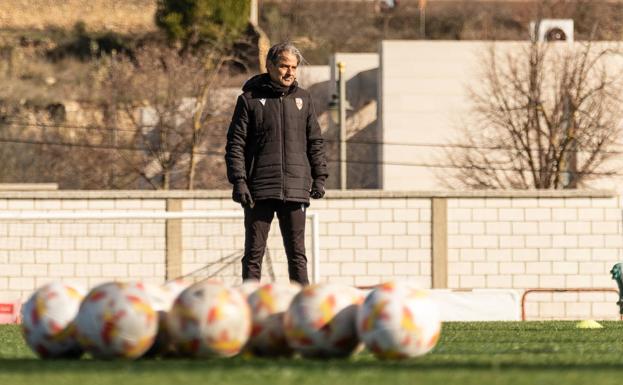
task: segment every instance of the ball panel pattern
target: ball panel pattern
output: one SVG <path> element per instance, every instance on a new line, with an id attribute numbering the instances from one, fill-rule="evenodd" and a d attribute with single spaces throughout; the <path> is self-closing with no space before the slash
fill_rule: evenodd
<path id="1" fill-rule="evenodd" d="M 35 291 L 22 307 L 22 332 L 29 347 L 41 358 L 78 357 L 83 353 L 79 345 L 76 337 L 75 320 L 82 299 L 84 295 L 84 290 L 78 286 L 54 282 L 43 286 Z"/>
<path id="2" fill-rule="evenodd" d="M 250 338 L 245 349 L 256 355 L 263 356 L 289 356 L 293 354 L 293 350 L 288 344 L 284 330 L 284 315 L 295 295 L 301 290 L 301 286 L 297 284 L 285 283 L 275 283 L 261 286 L 251 294 L 247 298 L 251 311 L 253 324 Z"/>
<path id="3" fill-rule="evenodd" d="M 215 356 L 228 357 L 238 354 L 248 340 L 251 330 L 251 317 L 249 307 L 244 297 L 238 290 L 227 287 L 219 283 L 205 281 L 194 284 L 182 292 L 175 301 L 171 310 L 167 315 L 167 328 L 178 351 L 186 355 L 197 357 L 210 357 Z"/>
<path id="4" fill-rule="evenodd" d="M 331 284 L 309 285 L 295 296 L 284 317 L 284 326 L 287 339 L 291 347 L 306 357 L 345 357 L 356 351 L 359 344 L 355 323 L 358 305 L 364 300 L 362 294 L 356 289 L 346 286 Z"/>
<path id="5" fill-rule="evenodd" d="M 377 357 L 391 359 L 413 357 L 424 355 L 434 348 L 439 338 L 441 330 L 441 324 L 437 307 L 426 291 L 415 288 L 408 284 L 390 282 L 379 286 L 370 292 L 366 298 L 357 315 L 357 329 L 360 337 L 368 349 L 372 351 Z"/>
<path id="6" fill-rule="evenodd" d="M 152 345 L 157 332 L 157 314 L 153 309 L 149 299 L 141 284 L 135 283 L 126 283 L 113 282 L 100 285 L 91 290 L 81 305 L 76 322 L 78 339 L 83 348 L 95 357 L 100 358 L 137 358 L 144 354 Z"/>

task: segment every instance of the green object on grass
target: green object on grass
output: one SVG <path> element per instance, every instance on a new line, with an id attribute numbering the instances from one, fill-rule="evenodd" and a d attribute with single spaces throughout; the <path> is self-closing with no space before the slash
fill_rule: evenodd
<path id="1" fill-rule="evenodd" d="M 616 304 L 619 305 L 620 310 L 618 314 L 623 315 L 623 263 L 616 263 L 612 268 L 610 272 L 613 279 L 617 282 L 619 293 L 619 299 Z"/>
<path id="2" fill-rule="evenodd" d="M 576 324 L 576 328 L 583 329 L 600 329 L 604 327 L 598 322 L 593 320 L 584 320 L 582 321 L 581 321 Z"/>

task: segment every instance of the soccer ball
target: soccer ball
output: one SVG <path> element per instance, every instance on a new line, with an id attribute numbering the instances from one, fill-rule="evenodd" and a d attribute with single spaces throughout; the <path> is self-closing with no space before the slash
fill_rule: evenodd
<path id="1" fill-rule="evenodd" d="M 171 308 L 177 296 L 186 288 L 190 285 L 188 282 L 179 279 L 170 281 L 161 286 L 159 286 L 149 283 L 141 283 L 139 284 L 146 292 L 154 311 L 156 311 L 158 316 L 158 331 L 153 344 L 150 349 L 143 356 L 150 357 L 161 355 L 170 355 L 174 353 L 171 338 L 168 333 L 168 329 L 166 325 L 166 314 Z"/>
<path id="2" fill-rule="evenodd" d="M 166 291 L 161 287 L 157 285 L 151 283 L 141 282 L 137 282 L 136 285 L 143 290 L 144 290 L 151 305 L 154 311 L 159 312 L 164 312 L 168 311 L 171 307 L 173 303 L 174 299 L 170 293 Z"/>
<path id="3" fill-rule="evenodd" d="M 284 321 L 285 332 L 289 345 L 305 357 L 346 357 L 353 353 L 359 345 L 355 324 L 358 305 L 363 301 L 363 296 L 356 288 L 333 284 L 310 285 L 302 289 L 294 298 L 285 314 Z"/>
<path id="4" fill-rule="evenodd" d="M 84 289 L 75 286 L 58 282 L 54 282 L 41 287 L 34 292 L 22 308 L 22 332 L 29 347 L 42 358 L 79 357 L 83 353 L 76 339 L 74 321 L 84 294 Z"/>
<path id="5" fill-rule="evenodd" d="M 366 298 L 357 315 L 357 329 L 360 337 L 367 348 L 380 358 L 403 358 L 420 356 L 425 354 L 434 348 L 440 336 L 441 326 L 438 308 L 426 291 L 418 289 L 405 283 L 398 283 L 390 282 L 381 285 L 371 291 Z"/>
<path id="6" fill-rule="evenodd" d="M 158 324 L 157 315 L 152 306 L 149 298 L 142 285 L 138 283 L 124 283 L 112 282 L 99 285 L 93 288 L 81 304 L 76 321 L 78 340 L 82 347 L 96 358 L 112 358 L 117 357 L 134 359 L 143 355 L 152 345 L 156 336 Z"/>
<path id="7" fill-rule="evenodd" d="M 161 286 L 162 290 L 166 293 L 167 296 L 171 301 L 169 308 L 172 306 L 174 301 L 181 292 L 190 286 L 190 282 L 186 281 L 182 279 L 176 279 L 167 282 Z"/>
<path id="8" fill-rule="evenodd" d="M 164 288 L 150 283 L 139 283 L 138 285 L 144 289 L 152 307 L 157 314 L 158 320 L 158 329 L 156 337 L 152 346 L 145 354 L 145 356 L 149 356 L 162 355 L 170 352 L 171 342 L 166 326 L 166 314 L 172 306 L 175 299 L 173 291 L 168 291 Z"/>
<path id="9" fill-rule="evenodd" d="M 291 302 L 294 297 L 302 288 L 296 284 L 276 284 L 267 284 L 254 291 L 247 299 L 251 309 L 252 318 L 253 324 L 250 338 L 245 349 L 256 355 L 265 356 L 291 355 L 293 351 L 289 346 L 286 339 L 283 326 L 283 317 Z"/>
<path id="10" fill-rule="evenodd" d="M 248 340 L 251 329 L 251 319 L 249 307 L 244 297 L 237 289 L 229 288 L 220 283 L 212 281 L 202 281 L 189 287 L 178 296 L 166 319 L 167 328 L 175 346 L 180 353 L 196 357 L 209 357 L 213 356 L 228 357 L 238 354 Z"/>
<path id="11" fill-rule="evenodd" d="M 262 286 L 259 281 L 255 280 L 249 280 L 245 281 L 241 284 L 234 287 L 237 289 L 242 293 L 245 298 L 247 298 L 258 289 Z"/>

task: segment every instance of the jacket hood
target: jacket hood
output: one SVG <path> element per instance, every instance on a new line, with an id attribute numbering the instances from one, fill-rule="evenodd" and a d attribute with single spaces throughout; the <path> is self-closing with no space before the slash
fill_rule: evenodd
<path id="1" fill-rule="evenodd" d="M 277 92 L 271 82 L 270 76 L 267 72 L 262 74 L 259 74 L 252 77 L 243 84 L 242 90 L 243 92 L 254 91 L 260 91 L 262 90 L 277 93 Z M 289 94 L 293 92 L 298 86 L 296 79 L 287 93 Z"/>

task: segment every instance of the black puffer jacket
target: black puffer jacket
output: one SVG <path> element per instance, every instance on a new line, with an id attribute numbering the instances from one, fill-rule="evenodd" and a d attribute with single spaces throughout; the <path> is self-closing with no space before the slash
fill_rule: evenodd
<path id="1" fill-rule="evenodd" d="M 239 96 L 227 136 L 226 155 L 227 173 L 229 181 L 233 184 L 239 179 L 246 179 L 254 200 L 275 199 L 308 203 L 313 180 L 323 186 L 328 175 L 321 132 L 315 113 L 310 94 L 295 83 L 284 93 L 277 91 L 270 81 L 268 73 L 252 77 L 242 88 L 243 94 Z"/>

